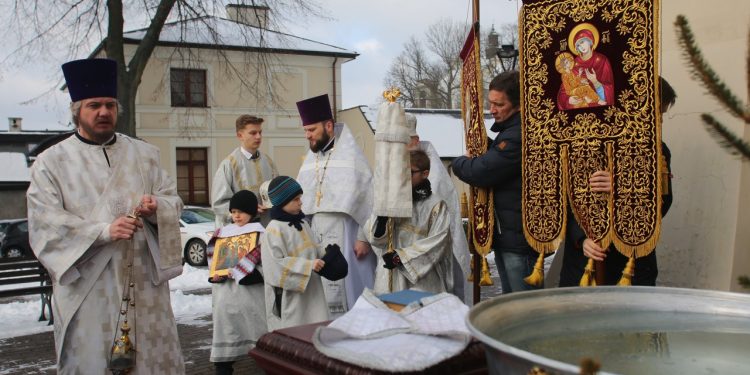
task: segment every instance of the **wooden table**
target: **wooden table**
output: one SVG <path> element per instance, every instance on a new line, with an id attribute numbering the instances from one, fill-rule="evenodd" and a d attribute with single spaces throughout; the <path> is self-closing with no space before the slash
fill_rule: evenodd
<path id="1" fill-rule="evenodd" d="M 258 340 L 256 347 L 249 352 L 260 368 L 268 374 L 274 375 L 303 374 L 345 374 L 349 375 L 366 374 L 388 374 L 386 372 L 369 369 L 328 357 L 316 350 L 312 343 L 312 335 L 317 327 L 328 325 L 329 321 L 287 328 L 267 333 Z M 402 374 L 470 374 L 474 375 L 487 373 L 487 366 L 484 350 L 480 342 L 473 340 L 465 350 L 460 354 L 419 372 L 410 372 Z"/>

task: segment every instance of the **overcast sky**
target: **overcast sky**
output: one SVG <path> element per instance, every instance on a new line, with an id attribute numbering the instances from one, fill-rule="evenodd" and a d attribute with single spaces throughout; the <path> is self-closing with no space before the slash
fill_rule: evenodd
<path id="1" fill-rule="evenodd" d="M 343 65 L 342 72 L 343 108 L 376 104 L 383 90 L 383 79 L 393 59 L 402 51 L 404 43 L 412 36 L 422 39 L 427 27 L 445 18 L 467 23 L 471 18 L 471 0 L 384 0 L 376 1 L 354 0 L 319 0 L 329 13 L 331 20 L 313 20 L 306 24 L 285 25 L 286 31 L 291 34 L 355 51 L 360 54 L 358 58 Z M 19 67 L 5 65 L 0 67 L 0 130 L 7 130 L 9 117 L 22 117 L 24 130 L 53 129 L 65 129 L 68 122 L 67 106 L 69 102 L 68 94 L 48 91 L 56 81 L 62 78 L 59 67 L 63 62 L 47 61 L 41 59 L 25 62 Z M 482 28 L 516 22 L 520 0 L 486 0 L 481 2 L 480 20 Z M 0 58 L 8 55 L 10 43 L 4 42 L 0 50 Z M 20 104 L 43 94 L 42 97 L 30 104 Z M 126 30 L 136 28 L 126 23 Z"/>

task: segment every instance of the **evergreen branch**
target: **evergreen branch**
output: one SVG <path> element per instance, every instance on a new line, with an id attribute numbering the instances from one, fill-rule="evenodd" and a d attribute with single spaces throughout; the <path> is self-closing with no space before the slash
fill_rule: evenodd
<path id="1" fill-rule="evenodd" d="M 746 276 L 739 276 L 738 278 L 738 282 L 742 287 L 746 289 L 750 289 L 750 277 Z"/>
<path id="2" fill-rule="evenodd" d="M 750 160 L 750 145 L 741 138 L 737 136 L 730 130 L 709 114 L 703 113 L 701 117 L 707 129 L 718 141 L 721 147 L 726 148 L 732 155 L 741 155 L 745 160 Z"/>
<path id="3" fill-rule="evenodd" d="M 731 113 L 735 116 L 741 119 L 746 123 L 750 123 L 750 111 L 731 91 L 704 59 L 701 51 L 695 41 L 694 36 L 686 18 L 682 15 L 678 15 L 674 25 L 677 27 L 678 41 L 682 48 L 683 57 L 688 63 L 694 78 L 703 82 L 703 84 L 714 97 Z"/>

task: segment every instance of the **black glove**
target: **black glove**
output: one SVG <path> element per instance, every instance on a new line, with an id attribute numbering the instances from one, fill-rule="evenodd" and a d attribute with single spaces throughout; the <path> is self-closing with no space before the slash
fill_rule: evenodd
<path id="1" fill-rule="evenodd" d="M 383 261 L 384 259 L 384 263 L 383 267 L 387 269 L 393 269 L 397 267 L 397 266 L 401 264 L 401 261 L 399 256 L 395 251 L 393 252 L 389 252 L 382 255 Z"/>
<path id="2" fill-rule="evenodd" d="M 385 234 L 387 221 L 388 221 L 388 217 L 382 216 L 378 216 L 376 220 L 376 227 L 374 232 L 374 236 L 375 238 L 379 238 L 383 236 Z"/>
<path id="3" fill-rule="evenodd" d="M 320 259 L 325 262 L 324 266 L 317 273 L 329 280 L 336 281 L 344 278 L 348 273 L 348 264 L 340 249 L 339 245 L 335 244 L 330 244 L 325 247 L 326 254 Z"/>
<path id="4" fill-rule="evenodd" d="M 340 249 L 339 245 L 335 244 L 330 244 L 325 247 L 326 255 L 323 257 L 328 256 L 328 254 L 331 250 L 340 251 Z"/>

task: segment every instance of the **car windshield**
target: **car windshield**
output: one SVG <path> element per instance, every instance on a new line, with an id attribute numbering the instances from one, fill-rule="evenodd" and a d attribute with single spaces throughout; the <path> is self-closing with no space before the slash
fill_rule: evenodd
<path id="1" fill-rule="evenodd" d="M 198 209 L 191 208 L 187 209 L 184 209 L 181 216 L 181 220 L 188 224 L 205 223 L 209 223 L 214 222 L 214 214 L 212 210 L 206 209 Z"/>

